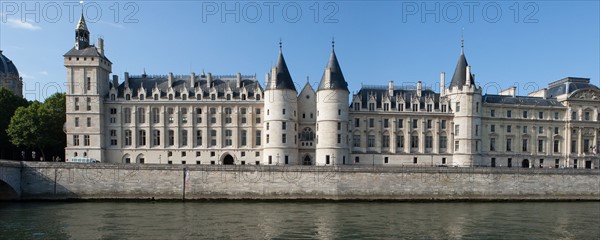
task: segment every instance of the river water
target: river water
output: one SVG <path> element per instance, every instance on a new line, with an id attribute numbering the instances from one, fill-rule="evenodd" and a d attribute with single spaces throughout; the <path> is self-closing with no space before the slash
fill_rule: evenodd
<path id="1" fill-rule="evenodd" d="M 0 239 L 207 239 L 329 239 L 600 239 L 600 202 L 480 202 L 442 202 L 420 203 L 359 202 L 214 202 L 28 202 L 22 203 L 0 202 Z"/>

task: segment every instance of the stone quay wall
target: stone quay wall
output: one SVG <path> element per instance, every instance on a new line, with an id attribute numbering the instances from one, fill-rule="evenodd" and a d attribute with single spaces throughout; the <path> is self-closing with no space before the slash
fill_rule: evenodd
<path id="1" fill-rule="evenodd" d="M 400 200 L 404 201 L 425 200 L 600 200 L 600 169 L 533 169 L 511 168 L 472 168 L 392 167 L 357 167 L 349 166 L 327 167 L 303 166 L 262 166 L 248 165 L 240 166 L 206 165 L 93 164 L 27 162 L 22 162 L 20 190 L 22 200 L 55 199 L 207 199 L 247 199 L 270 200 L 286 199 L 307 200 Z"/>

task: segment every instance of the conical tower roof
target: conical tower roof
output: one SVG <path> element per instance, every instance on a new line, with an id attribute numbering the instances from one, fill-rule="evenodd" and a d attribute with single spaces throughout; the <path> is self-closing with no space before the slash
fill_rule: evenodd
<path id="1" fill-rule="evenodd" d="M 89 33 L 87 26 L 87 24 L 86 24 L 83 12 L 82 11 L 80 18 L 80 19 L 77 25 L 76 30 L 81 30 L 88 31 Z"/>
<path id="2" fill-rule="evenodd" d="M 276 76 L 270 76 L 276 78 L 275 86 L 271 83 L 270 82 L 267 86 L 267 90 L 278 89 L 287 89 L 296 91 L 296 89 L 293 81 L 282 53 L 281 48 L 280 50 L 276 66 Z"/>
<path id="3" fill-rule="evenodd" d="M 330 80 L 326 82 L 326 77 L 327 71 L 325 71 L 323 75 L 319 85 L 318 90 L 324 90 L 328 89 L 333 90 L 344 90 L 348 91 L 348 84 L 345 80 L 340 66 L 335 53 L 333 48 L 329 60 L 325 70 L 330 69 Z"/>

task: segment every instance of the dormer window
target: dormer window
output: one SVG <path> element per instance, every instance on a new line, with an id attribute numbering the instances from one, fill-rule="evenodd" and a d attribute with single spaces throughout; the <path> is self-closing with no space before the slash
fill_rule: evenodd
<path id="1" fill-rule="evenodd" d="M 182 96 L 182 100 L 187 100 L 187 95 L 185 94 L 183 95 Z"/>
<path id="2" fill-rule="evenodd" d="M 354 109 L 355 111 L 359 111 L 360 109 L 360 103 L 356 102 L 354 104 Z"/>
<path id="3" fill-rule="evenodd" d="M 154 94 L 153 97 L 155 101 L 157 101 L 159 97 L 158 98 L 158 94 Z"/>
<path id="4" fill-rule="evenodd" d="M 196 94 L 196 100 L 201 100 L 202 96 L 201 94 Z"/>
<path id="5" fill-rule="evenodd" d="M 256 94 L 256 96 L 255 97 L 258 102 L 261 98 L 261 95 L 260 94 Z"/>
<path id="6" fill-rule="evenodd" d="M 145 99 L 145 95 L 143 94 L 142 93 L 139 97 L 140 100 L 144 100 Z"/>
<path id="7" fill-rule="evenodd" d="M 241 95 L 241 100 L 246 100 L 246 95 L 244 94 Z"/>
<path id="8" fill-rule="evenodd" d="M 126 94 L 125 97 L 126 100 L 130 100 L 131 98 L 130 94 Z"/>
<path id="9" fill-rule="evenodd" d="M 216 100 L 216 95 L 215 94 L 211 94 L 211 100 Z"/>
<path id="10" fill-rule="evenodd" d="M 226 100 L 231 100 L 231 95 L 229 94 L 226 95 Z"/>
<path id="11" fill-rule="evenodd" d="M 111 100 L 114 101 L 115 101 L 116 97 L 115 94 L 111 94 L 110 97 Z"/>
<path id="12" fill-rule="evenodd" d="M 169 100 L 173 100 L 173 94 L 169 94 L 168 98 Z"/>

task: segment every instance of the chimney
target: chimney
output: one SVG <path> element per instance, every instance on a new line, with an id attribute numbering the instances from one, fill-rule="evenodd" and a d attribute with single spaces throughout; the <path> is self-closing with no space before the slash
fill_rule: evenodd
<path id="1" fill-rule="evenodd" d="M 241 73 L 238 72 L 236 76 L 236 85 L 238 88 L 242 88 L 241 87 L 242 78 Z"/>
<path id="2" fill-rule="evenodd" d="M 388 94 L 389 96 L 393 96 L 394 85 L 394 81 L 392 80 L 390 80 L 389 83 L 388 90 Z"/>
<path id="3" fill-rule="evenodd" d="M 118 77 L 117 75 L 113 75 L 113 81 L 112 79 L 113 87 L 116 89 L 118 86 Z"/>
<path id="4" fill-rule="evenodd" d="M 194 88 L 196 80 L 196 76 L 194 72 L 192 72 L 190 78 L 190 88 Z"/>
<path id="5" fill-rule="evenodd" d="M 441 72 L 440 77 L 440 96 L 445 96 L 445 72 Z"/>
<path id="6" fill-rule="evenodd" d="M 169 71 L 168 78 L 168 87 L 172 87 L 173 85 L 173 74 L 170 72 Z"/>
<path id="7" fill-rule="evenodd" d="M 103 56 L 104 56 L 104 42 L 102 38 L 98 38 L 98 50 L 100 55 Z"/>
<path id="8" fill-rule="evenodd" d="M 471 76 L 470 71 L 471 73 L 470 69 L 470 65 L 467 65 L 466 68 L 466 79 L 465 84 L 466 86 L 470 86 L 471 84 Z"/>
<path id="9" fill-rule="evenodd" d="M 124 74 L 124 83 L 126 88 L 129 88 L 129 74 L 130 73 L 126 72 Z"/>
<path id="10" fill-rule="evenodd" d="M 207 86 L 208 88 L 212 87 L 212 73 L 209 72 L 207 78 Z"/>
<path id="11" fill-rule="evenodd" d="M 417 91 L 416 93 L 419 98 L 421 97 L 422 93 L 422 83 L 423 82 L 419 81 L 417 83 Z"/>

